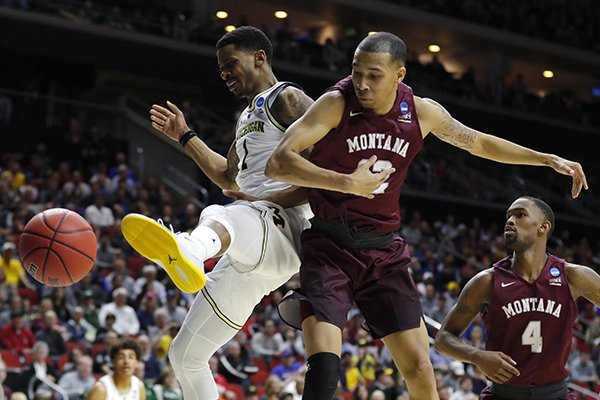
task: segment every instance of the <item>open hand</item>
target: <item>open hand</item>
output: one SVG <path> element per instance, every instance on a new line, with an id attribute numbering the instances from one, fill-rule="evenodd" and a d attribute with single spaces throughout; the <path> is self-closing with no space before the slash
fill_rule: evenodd
<path id="1" fill-rule="evenodd" d="M 588 186 L 586 177 L 581 165 L 577 162 L 571 161 L 558 156 L 553 156 L 555 157 L 550 158 L 550 162 L 549 166 L 553 168 L 556 171 L 562 174 L 572 176 L 573 181 L 572 184 L 572 197 L 577 198 L 581 191 L 582 187 L 586 190 L 588 190 Z"/>
<path id="2" fill-rule="evenodd" d="M 168 109 L 157 104 L 153 104 L 150 113 L 150 117 L 152 126 L 173 140 L 178 141 L 182 135 L 190 130 L 185 120 L 183 112 L 174 104 L 167 100 Z"/>

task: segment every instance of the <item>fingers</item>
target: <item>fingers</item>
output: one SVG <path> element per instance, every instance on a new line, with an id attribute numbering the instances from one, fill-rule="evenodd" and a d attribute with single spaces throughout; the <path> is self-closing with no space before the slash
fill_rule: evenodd
<path id="1" fill-rule="evenodd" d="M 168 109 L 156 104 L 153 104 L 150 113 L 154 115 L 161 115 L 165 117 L 166 118 L 170 116 L 175 116 L 175 114 Z"/>
<path id="2" fill-rule="evenodd" d="M 377 160 L 377 156 L 373 155 L 375 156 L 372 156 L 368 159 L 366 160 L 364 159 L 359 162 L 357 168 L 369 169 L 374 165 Z"/>
<path id="3" fill-rule="evenodd" d="M 170 109 L 177 115 L 181 115 L 182 113 L 180 109 L 174 104 L 169 101 L 167 101 L 167 104 Z"/>

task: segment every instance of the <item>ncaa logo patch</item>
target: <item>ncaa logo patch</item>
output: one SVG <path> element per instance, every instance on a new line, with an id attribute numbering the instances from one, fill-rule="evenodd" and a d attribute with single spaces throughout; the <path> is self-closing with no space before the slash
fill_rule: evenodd
<path id="1" fill-rule="evenodd" d="M 409 108 L 407 103 L 405 102 L 401 102 L 400 105 L 400 110 L 402 114 L 407 114 Z"/>
<path id="2" fill-rule="evenodd" d="M 257 107 L 262 107 L 264 103 L 264 101 L 265 101 L 263 97 L 259 97 L 256 102 Z"/>
<path id="3" fill-rule="evenodd" d="M 550 270 L 550 275 L 554 277 L 558 277 L 560 274 L 560 270 L 556 267 L 552 267 Z"/>

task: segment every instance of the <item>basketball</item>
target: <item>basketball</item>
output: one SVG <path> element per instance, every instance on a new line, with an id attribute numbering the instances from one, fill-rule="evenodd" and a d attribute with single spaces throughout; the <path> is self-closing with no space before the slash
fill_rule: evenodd
<path id="1" fill-rule="evenodd" d="M 56 208 L 46 210 L 36 215 L 27 223 L 19 240 L 19 251 L 24 268 L 29 274 L 39 282 L 51 286 L 69 286 L 81 280 L 93 267 L 97 251 L 97 242 L 95 233 L 89 223 L 78 214 L 68 209 Z"/>

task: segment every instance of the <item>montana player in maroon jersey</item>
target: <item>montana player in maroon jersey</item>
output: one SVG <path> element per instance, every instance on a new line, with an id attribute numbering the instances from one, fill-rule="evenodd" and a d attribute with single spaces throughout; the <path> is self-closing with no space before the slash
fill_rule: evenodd
<path id="1" fill-rule="evenodd" d="M 341 349 L 341 329 L 354 302 L 358 305 L 373 336 L 384 340 L 407 384 L 411 399 L 428 400 L 437 398 L 433 371 L 428 355 L 429 344 L 417 292 L 408 270 L 410 255 L 405 241 L 394 234 L 400 227 L 400 189 L 413 159 L 423 144 L 423 139 L 431 132 L 440 139 L 480 157 L 511 164 L 546 165 L 573 178 L 572 194 L 575 198 L 587 184 L 580 164 L 553 155 L 540 153 L 467 127 L 456 120 L 439 104 L 432 100 L 413 96 L 412 89 L 401 82 L 405 75 L 406 48 L 402 40 L 390 33 L 381 32 L 364 38 L 355 51 L 351 76 L 339 82 L 317 100 L 302 117 L 289 127 L 267 163 L 266 175 L 275 179 L 309 188 L 309 201 L 315 216 L 310 229 L 302 234 L 301 292 L 309 301 L 295 301 L 291 296 L 279 306 L 282 317 L 293 326 L 302 325 L 308 356 L 308 369 L 303 399 L 332 399 L 339 376 L 339 357 Z M 291 317 L 295 305 L 299 305 L 301 316 Z M 312 147 L 308 160 L 299 153 Z"/>
<path id="2" fill-rule="evenodd" d="M 536 400 L 577 399 L 567 389 L 568 372 L 565 367 L 569 354 L 573 325 L 577 318 L 576 299 L 581 296 L 600 306 L 600 276 L 587 267 L 570 263 L 547 253 L 546 243 L 554 227 L 554 214 L 550 207 L 541 200 L 531 197 L 520 197 L 509 207 L 504 232 L 506 247 L 512 251 L 512 255 L 495 263 L 493 267 L 480 272 L 468 282 L 455 305 L 446 318 L 436 338 L 436 349 L 458 360 L 475 364 L 494 382 L 482 392 L 480 398 L 488 400 L 499 400 L 521 398 Z M 458 338 L 480 311 L 483 312 L 488 334 L 485 351 L 475 348 Z"/>

